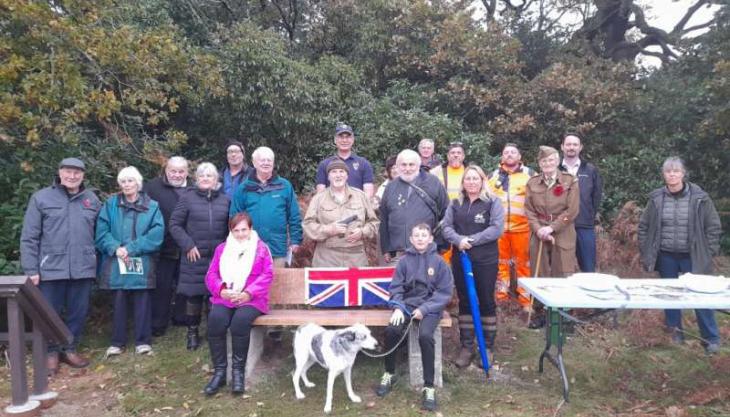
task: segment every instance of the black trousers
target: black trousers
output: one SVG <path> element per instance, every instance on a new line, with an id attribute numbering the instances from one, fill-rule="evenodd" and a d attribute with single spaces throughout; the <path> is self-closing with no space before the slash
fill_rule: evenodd
<path id="1" fill-rule="evenodd" d="M 169 324 L 171 316 L 171 305 L 174 288 L 177 282 L 179 271 L 179 259 L 172 259 L 160 258 L 157 266 L 156 287 L 152 292 L 152 301 L 151 324 L 152 328 L 158 331 L 164 332 Z"/>
<path id="2" fill-rule="evenodd" d="M 482 317 L 491 316 L 496 316 L 496 304 L 494 295 L 495 285 L 497 277 L 498 267 L 498 263 L 486 264 L 473 263 L 472 266 L 474 276 L 477 295 L 479 302 L 479 309 Z M 455 285 L 459 301 L 459 315 L 470 315 L 471 313 L 468 295 L 462 269 L 461 263 L 456 259 L 452 264 Z"/>
<path id="3" fill-rule="evenodd" d="M 131 302 L 134 319 L 134 329 L 135 345 L 151 344 L 151 298 L 152 290 L 113 290 L 113 324 L 111 344 L 117 347 L 124 347 L 127 343 L 127 331 L 126 333 L 128 307 Z"/>
<path id="4" fill-rule="evenodd" d="M 414 322 L 413 326 L 418 326 L 419 334 L 418 340 L 421 352 L 424 382 L 424 387 L 433 387 L 434 382 L 435 364 L 435 344 L 434 333 L 441 319 L 441 314 L 428 314 L 419 322 Z M 389 325 L 385 330 L 385 347 L 386 351 L 393 349 L 402 336 L 406 329 L 407 323 L 405 322 L 398 326 Z M 392 374 L 395 373 L 396 363 L 395 351 L 385 357 L 385 371 Z"/>
<path id="5" fill-rule="evenodd" d="M 209 337 L 225 337 L 229 328 L 232 336 L 249 338 L 253 321 L 263 313 L 251 306 L 243 306 L 236 308 L 231 308 L 218 304 L 213 304 L 208 317 L 207 328 Z"/>
<path id="6" fill-rule="evenodd" d="M 176 308 L 176 311 L 180 310 L 174 314 L 177 316 L 176 321 L 179 324 L 189 326 L 198 326 L 201 322 L 202 312 L 205 299 L 207 296 L 200 295 L 196 296 L 188 296 L 178 293 L 176 296 L 176 304 L 181 303 L 180 309 Z"/>

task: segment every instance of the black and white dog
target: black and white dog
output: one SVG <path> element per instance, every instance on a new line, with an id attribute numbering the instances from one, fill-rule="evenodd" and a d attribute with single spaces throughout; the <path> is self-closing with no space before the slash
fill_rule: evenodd
<path id="1" fill-rule="evenodd" d="M 300 377 L 306 387 L 312 387 L 316 386 L 307 378 L 307 370 L 316 363 L 328 370 L 326 401 L 324 409 L 324 413 L 330 413 L 332 409 L 332 391 L 335 378 L 344 371 L 345 384 L 350 400 L 356 403 L 361 402 L 361 398 L 352 391 L 351 370 L 358 352 L 363 348 L 368 349 L 374 349 L 377 345 L 377 340 L 371 336 L 370 330 L 362 324 L 357 324 L 343 329 L 333 330 L 328 330 L 318 325 L 310 323 L 299 327 L 296 331 L 293 344 L 296 366 L 293 376 L 296 399 L 306 398 L 299 385 Z"/>

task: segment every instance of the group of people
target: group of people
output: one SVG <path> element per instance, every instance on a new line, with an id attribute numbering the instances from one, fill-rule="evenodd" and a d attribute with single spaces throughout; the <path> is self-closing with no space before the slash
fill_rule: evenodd
<path id="1" fill-rule="evenodd" d="M 423 407 L 435 410 L 433 333 L 456 287 L 461 348 L 455 362 L 458 367 L 468 367 L 474 357 L 474 328 L 482 325 L 489 353 L 493 354 L 497 332 L 497 302 L 515 297 L 526 313 L 532 315 L 531 328 L 544 326 L 543 314 L 532 314 L 530 296 L 515 285 L 517 277 L 563 277 L 578 271 L 596 271 L 596 239 L 594 227 L 602 197 L 602 179 L 595 166 L 581 158 L 582 141 L 576 133 L 565 134 L 561 144 L 562 159 L 557 149 L 541 145 L 537 159 L 539 173 L 524 165 L 517 144 L 504 145 L 499 166 L 488 175 L 480 166 L 465 163 L 467 150 L 461 142 L 449 143 L 446 162 L 438 160 L 433 139 L 422 139 L 416 150 L 407 149 L 386 160 L 386 180 L 376 192 L 372 164 L 352 151 L 356 137 L 350 125 L 337 124 L 334 134 L 335 153 L 317 166 L 316 191 L 302 220 L 297 198 L 291 183 L 275 170 L 275 154 L 269 147 L 258 147 L 251 155 L 252 166 L 246 165 L 244 144 L 233 140 L 225 146 L 227 165 L 221 172 L 209 161 L 198 164 L 191 182 L 186 158 L 170 157 L 161 176 L 145 183 L 136 167 L 124 167 L 117 175 L 119 190 L 103 203 L 84 183 L 86 165 L 78 158 L 62 159 L 55 184 L 33 194 L 26 210 L 21 239 L 21 267 L 62 317 L 74 336 L 69 346 L 49 346 L 47 366 L 55 374 L 61 362 L 73 367 L 85 367 L 90 362 L 76 351 L 88 312 L 92 280 L 98 277 L 100 288 L 112 292 L 113 318 L 111 342 L 105 356 L 123 355 L 127 345 L 127 312 L 132 309 L 136 354 L 152 353 L 152 336 L 162 336 L 171 322 L 187 326 L 186 347 L 192 351 L 201 345 L 198 328 L 207 298 L 211 301 L 206 327 L 214 374 L 203 391 L 210 396 L 226 384 L 227 353 L 226 332 L 232 332 L 232 393 L 243 394 L 246 358 L 252 321 L 268 311 L 268 292 L 275 268 L 285 267 L 300 247 L 304 234 L 315 243 L 313 267 L 368 267 L 365 242 L 376 238 L 381 252 L 380 264 L 396 266 L 390 289 L 393 312 L 386 333 L 386 348 L 394 347 L 410 319 L 419 320 L 424 377 Z M 652 192 L 638 231 L 642 258 L 646 270 L 659 270 L 661 277 L 676 277 L 679 272 L 711 273 L 711 256 L 719 252 L 720 222 L 712 201 L 702 189 L 684 179 L 685 169 L 680 159 L 670 157 L 661 168 L 666 186 Z M 472 261 L 482 323 L 472 322 L 460 261 L 449 258 L 465 251 Z M 707 351 L 714 354 L 719 347 L 719 335 L 712 310 L 696 311 Z M 376 393 L 386 395 L 393 384 L 395 361 L 390 355 Z M 681 313 L 668 310 L 666 317 L 675 341 L 682 342 Z"/>

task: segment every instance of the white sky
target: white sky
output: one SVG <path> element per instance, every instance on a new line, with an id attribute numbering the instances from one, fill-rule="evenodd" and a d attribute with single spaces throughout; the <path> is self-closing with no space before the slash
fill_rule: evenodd
<path id="1" fill-rule="evenodd" d="M 641 5 L 644 11 L 647 22 L 651 25 L 667 31 L 671 31 L 684 15 L 690 6 L 696 2 L 696 0 L 636 0 L 637 4 Z M 708 7 L 704 6 L 696 11 L 688 23 L 685 28 L 704 23 L 710 20 L 719 6 L 714 6 Z M 641 56 L 637 60 L 637 64 L 646 67 L 655 67 L 660 66 L 661 62 L 658 58 Z M 474 8 L 474 17 L 478 18 L 483 15 L 485 10 L 481 1 L 476 0 L 472 3 Z M 699 35 L 702 31 L 697 31 L 690 34 L 693 36 Z M 652 47 L 653 50 L 660 51 L 660 47 Z M 514 0 L 514 3 L 519 4 L 520 1 Z M 569 16 L 565 19 L 571 19 Z"/>
<path id="2" fill-rule="evenodd" d="M 679 22 L 691 5 L 697 1 L 685 0 L 639 0 L 638 3 L 644 6 L 645 16 L 649 24 L 669 32 Z M 712 19 L 713 15 L 719 6 L 714 6 L 708 7 L 704 6 L 695 12 L 685 27 L 686 28 L 705 23 Z M 637 64 L 646 67 L 656 67 L 661 65 L 661 61 L 658 58 L 640 55 L 637 59 Z M 690 36 L 697 36 L 706 30 L 690 32 Z M 660 47 L 649 47 L 650 50 L 660 51 Z"/>

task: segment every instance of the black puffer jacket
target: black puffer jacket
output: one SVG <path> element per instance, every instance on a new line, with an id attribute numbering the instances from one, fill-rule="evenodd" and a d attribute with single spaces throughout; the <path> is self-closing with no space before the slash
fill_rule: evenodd
<path id="1" fill-rule="evenodd" d="M 221 190 L 202 191 L 196 188 L 191 188 L 181 196 L 170 218 L 170 233 L 181 250 L 179 279 L 177 288 L 177 292 L 187 296 L 206 295 L 207 291 L 204 280 L 216 246 L 226 239 L 228 232 L 228 218 L 230 200 Z M 197 262 L 191 263 L 187 258 L 186 253 L 196 246 L 201 256 Z"/>
<path id="2" fill-rule="evenodd" d="M 177 259 L 180 255 L 180 250 L 176 244 L 170 233 L 170 217 L 179 200 L 179 196 L 187 191 L 187 189 L 181 188 L 177 188 L 170 184 L 163 173 L 162 177 L 157 177 L 144 184 L 144 190 L 150 198 L 158 202 L 165 224 L 165 234 L 163 243 L 160 249 L 160 257 L 167 259 Z"/>

